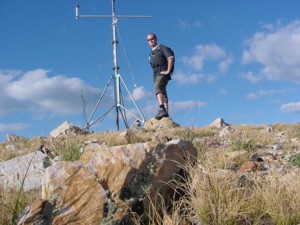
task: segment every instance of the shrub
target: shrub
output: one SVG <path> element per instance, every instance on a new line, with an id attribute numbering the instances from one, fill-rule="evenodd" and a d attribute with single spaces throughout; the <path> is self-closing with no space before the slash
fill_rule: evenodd
<path id="1" fill-rule="evenodd" d="M 297 154 L 293 156 L 289 159 L 288 163 L 289 161 L 289 165 L 290 164 L 294 166 L 300 166 L 300 154 Z"/>
<path id="2" fill-rule="evenodd" d="M 80 139 L 76 138 L 73 138 L 69 137 L 71 138 L 52 139 L 51 140 L 51 145 L 50 147 L 56 154 L 61 156 L 62 158 L 62 160 L 69 161 L 75 161 L 79 159 L 82 153 L 82 148 L 84 144 L 84 141 Z"/>

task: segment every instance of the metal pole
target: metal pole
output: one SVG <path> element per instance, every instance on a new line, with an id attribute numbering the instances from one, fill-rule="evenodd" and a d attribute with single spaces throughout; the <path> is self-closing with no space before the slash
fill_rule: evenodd
<path id="1" fill-rule="evenodd" d="M 117 48 L 117 37 L 116 33 L 117 19 L 115 15 L 115 0 L 112 0 L 112 22 L 113 40 L 113 56 L 114 68 L 113 66 L 114 72 L 114 86 L 115 94 L 116 112 L 116 122 L 117 130 L 119 130 L 119 117 L 120 107 L 119 109 L 120 103 L 120 91 L 119 86 L 120 88 L 118 72 L 119 68 L 118 67 Z"/>
<path id="2" fill-rule="evenodd" d="M 151 18 L 151 16 L 139 16 L 123 15 L 115 16 L 115 0 L 112 0 L 112 15 L 79 15 L 79 5 L 76 5 L 75 13 L 75 17 L 77 20 L 81 18 L 112 18 L 112 23 L 113 43 L 112 41 L 113 47 L 113 56 L 114 68 L 113 66 L 114 73 L 112 77 L 114 80 L 114 84 L 115 104 L 107 111 L 101 116 L 93 122 L 91 121 L 96 111 L 99 106 L 103 96 L 106 91 L 111 79 L 110 80 L 101 95 L 92 114 L 87 122 L 86 127 L 88 129 L 97 122 L 101 120 L 105 116 L 106 116 L 111 109 L 115 108 L 116 112 L 116 123 L 118 131 L 119 129 L 119 115 L 120 113 L 124 121 L 126 127 L 128 128 L 128 125 L 126 119 L 125 111 L 129 112 L 129 113 L 138 119 L 140 119 L 144 124 L 145 120 L 138 107 L 136 103 L 132 97 L 124 81 L 119 73 L 118 61 L 117 54 L 117 44 L 118 44 L 116 32 L 118 18 Z M 122 96 L 121 91 L 121 80 L 125 88 L 138 111 L 141 117 L 139 118 L 123 106 Z M 124 110 L 124 112 L 121 111 Z"/>

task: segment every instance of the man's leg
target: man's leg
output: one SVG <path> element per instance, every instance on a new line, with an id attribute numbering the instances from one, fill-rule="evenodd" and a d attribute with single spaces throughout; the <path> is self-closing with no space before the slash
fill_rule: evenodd
<path id="1" fill-rule="evenodd" d="M 159 105 L 162 105 L 163 104 L 166 111 L 168 112 L 168 111 L 169 106 L 168 108 L 168 102 L 164 95 L 165 94 L 159 93 L 157 94 L 157 98 Z"/>
<path id="2" fill-rule="evenodd" d="M 167 100 L 164 95 L 165 94 L 159 93 L 155 96 L 157 96 L 157 99 L 159 104 L 159 108 L 160 108 L 156 116 L 154 117 L 159 120 L 164 117 L 169 117 L 168 110 L 168 105 Z"/>
<path id="3" fill-rule="evenodd" d="M 168 81 L 165 77 L 161 76 L 160 76 L 156 78 L 155 85 L 155 89 L 157 100 L 159 104 L 160 109 L 155 117 L 156 119 L 160 119 L 163 117 L 168 117 L 168 106 L 167 102 L 168 102 L 166 90 L 166 88 Z"/>
<path id="4" fill-rule="evenodd" d="M 155 96 L 157 96 L 157 98 L 159 105 L 165 105 L 165 101 L 166 103 L 164 95 L 161 93 L 159 93 Z"/>

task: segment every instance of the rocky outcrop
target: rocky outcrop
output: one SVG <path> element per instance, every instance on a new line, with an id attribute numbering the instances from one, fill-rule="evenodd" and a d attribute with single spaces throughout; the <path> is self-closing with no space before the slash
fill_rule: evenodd
<path id="1" fill-rule="evenodd" d="M 76 162 L 59 162 L 54 164 L 46 170 L 46 175 L 43 180 L 43 200 L 39 199 L 35 200 L 25 211 L 18 224 L 41 224 L 62 224 L 96 224 L 103 219 L 103 214 L 107 193 L 98 182 L 96 174 L 92 167 Z"/>
<path id="2" fill-rule="evenodd" d="M 41 182 L 45 172 L 45 168 L 52 164 L 52 160 L 45 154 L 39 151 L 31 153 L 0 163 L 0 182 L 4 188 L 18 190 L 21 186 L 24 191 L 28 191 L 38 189 L 41 187 Z"/>
<path id="3" fill-rule="evenodd" d="M 171 118 L 167 117 L 164 117 L 160 120 L 158 120 L 154 118 L 149 120 L 145 122 L 144 127 L 146 129 L 151 129 L 157 130 L 164 129 L 169 129 L 179 127 L 180 125 L 174 122 Z"/>
<path id="4" fill-rule="evenodd" d="M 93 143 L 86 147 L 82 156 L 78 162 L 58 162 L 47 168 L 43 183 L 42 193 L 43 199 L 35 201 L 32 205 L 28 207 L 18 224 L 46 223 L 50 220 L 52 224 L 125 224 L 132 224 L 131 217 L 132 213 L 139 215 L 147 221 L 146 210 L 150 204 L 149 199 L 153 201 L 159 201 L 160 195 L 168 207 L 172 202 L 173 194 L 172 189 L 168 184 L 174 177 L 182 172 L 182 168 L 187 161 L 192 162 L 196 159 L 196 150 L 190 141 L 186 141 L 178 139 L 163 144 L 158 142 L 150 142 L 119 146 L 109 147 Z M 46 206 L 51 209 L 46 210 Z"/>
<path id="5" fill-rule="evenodd" d="M 66 121 L 59 126 L 50 132 L 50 137 L 55 138 L 70 136 L 75 136 L 79 134 L 86 134 L 87 132 L 80 128 L 75 126 L 69 122 L 67 121 Z"/>
<path id="6" fill-rule="evenodd" d="M 7 142 L 14 142 L 18 141 L 27 140 L 27 138 L 20 136 L 10 133 L 11 134 L 7 134 L 6 136 L 7 138 Z"/>
<path id="7" fill-rule="evenodd" d="M 227 126 L 229 126 L 229 124 L 225 122 L 223 118 L 218 118 L 214 120 L 209 126 L 211 127 L 215 127 L 219 128 Z"/>

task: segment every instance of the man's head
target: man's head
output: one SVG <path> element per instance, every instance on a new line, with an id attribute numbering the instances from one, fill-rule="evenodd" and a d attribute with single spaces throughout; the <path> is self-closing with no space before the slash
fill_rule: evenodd
<path id="1" fill-rule="evenodd" d="M 147 36 L 147 41 L 149 45 L 153 48 L 157 46 L 158 44 L 156 35 L 153 33 L 149 33 Z"/>

